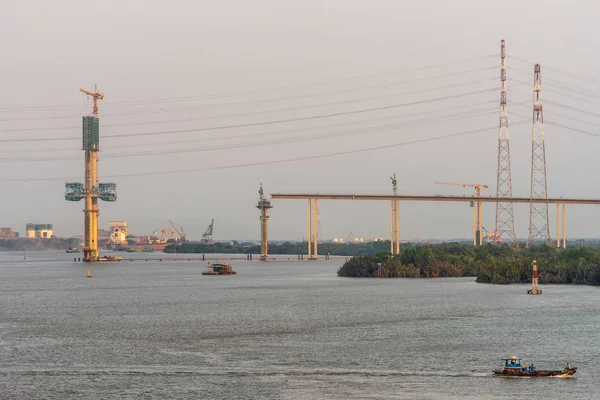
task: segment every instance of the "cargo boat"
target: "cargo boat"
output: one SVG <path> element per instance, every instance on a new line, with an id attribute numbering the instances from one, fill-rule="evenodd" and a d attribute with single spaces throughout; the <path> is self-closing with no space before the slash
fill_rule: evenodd
<path id="1" fill-rule="evenodd" d="M 503 370 L 493 370 L 494 374 L 498 375 L 511 376 L 538 377 L 568 377 L 572 375 L 577 371 L 577 367 L 571 367 L 568 362 L 567 365 L 563 370 L 539 370 L 535 368 L 534 364 L 527 366 L 523 366 L 520 359 L 514 356 L 511 356 L 502 360 L 505 362 Z"/>
<path id="2" fill-rule="evenodd" d="M 202 272 L 202 275 L 234 275 L 238 272 L 231 270 L 231 266 L 228 264 L 224 264 L 216 263 L 214 264 L 209 266 L 207 270 Z"/>

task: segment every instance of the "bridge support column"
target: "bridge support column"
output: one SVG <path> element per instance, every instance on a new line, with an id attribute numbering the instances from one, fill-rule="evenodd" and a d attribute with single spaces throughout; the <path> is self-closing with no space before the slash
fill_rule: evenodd
<path id="1" fill-rule="evenodd" d="M 562 237 L 563 239 L 563 248 L 566 248 L 566 205 L 564 202 L 562 205 L 563 219 L 562 218 L 563 227 L 562 225 L 563 231 Z"/>
<path id="2" fill-rule="evenodd" d="M 318 200 L 314 198 L 313 221 L 314 219 L 313 232 L 314 236 L 313 237 L 313 249 L 314 253 L 313 258 L 314 260 L 318 260 Z"/>
<path id="3" fill-rule="evenodd" d="M 560 209 L 560 205 L 558 202 L 556 205 L 556 226 L 557 238 L 557 242 L 556 247 L 559 248 L 561 247 L 561 222 Z"/>
<path id="4" fill-rule="evenodd" d="M 557 248 L 566 248 L 566 203 L 556 203 L 556 213 L 557 223 L 556 227 L 557 233 Z M 562 221 L 561 216 L 560 208 L 562 204 Z M 561 242 L 561 237 L 562 239 L 562 245 Z"/>
<path id="5" fill-rule="evenodd" d="M 478 245 L 482 247 L 483 242 L 483 238 L 482 219 L 482 202 L 478 202 L 477 205 L 478 205 L 477 210 L 478 208 Z"/>
<path id="6" fill-rule="evenodd" d="M 395 244 L 394 237 L 394 200 L 390 200 L 390 253 L 394 255 L 394 242 Z"/>
<path id="7" fill-rule="evenodd" d="M 391 254 L 400 254 L 400 243 L 399 228 L 400 224 L 399 211 L 399 200 L 390 200 L 390 250 Z"/>
<path id="8" fill-rule="evenodd" d="M 308 198 L 308 213 L 307 217 L 308 235 L 308 260 L 310 260 L 312 255 L 312 250 L 311 246 L 312 240 L 312 199 Z"/>
<path id="9" fill-rule="evenodd" d="M 396 254 L 400 254 L 400 205 L 399 200 L 396 200 L 396 231 L 395 235 L 396 243 Z"/>

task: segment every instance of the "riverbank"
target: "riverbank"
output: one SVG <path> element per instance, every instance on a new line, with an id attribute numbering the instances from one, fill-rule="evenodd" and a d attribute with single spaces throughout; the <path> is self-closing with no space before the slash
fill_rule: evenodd
<path id="1" fill-rule="evenodd" d="M 79 242 L 77 238 L 51 238 L 47 239 L 35 238 L 18 238 L 16 239 L 0 239 L 0 251 L 38 251 L 61 250 L 66 250 L 73 247 L 77 247 Z"/>
<path id="2" fill-rule="evenodd" d="M 406 277 L 419 278 L 475 276 L 478 283 L 506 284 L 531 282 L 532 272 L 532 260 L 537 260 L 539 271 L 539 284 L 555 283 L 600 285 L 600 251 L 586 248 L 557 249 L 543 245 L 524 249 L 515 249 L 506 245 L 498 246 L 490 244 L 480 247 L 464 244 L 447 243 L 435 245 L 422 246 L 406 249 L 402 254 L 395 256 L 382 253 L 374 256 L 352 257 L 341 266 L 336 275 L 342 277 Z"/>
<path id="3" fill-rule="evenodd" d="M 242 245 L 223 243 L 215 243 L 211 245 L 205 245 L 197 243 L 184 243 L 177 245 L 170 245 L 165 248 L 164 253 L 182 253 L 205 254 L 219 253 L 224 254 L 260 254 L 260 245 L 254 245 L 246 246 Z M 384 252 L 390 248 L 390 241 L 379 241 L 381 242 L 358 243 L 320 243 L 318 246 L 318 254 L 324 256 L 328 255 L 345 256 L 363 256 L 374 255 L 380 252 Z M 307 253 L 307 243 L 296 243 L 287 242 L 280 244 L 269 244 L 269 253 L 285 255 L 298 255 Z"/>

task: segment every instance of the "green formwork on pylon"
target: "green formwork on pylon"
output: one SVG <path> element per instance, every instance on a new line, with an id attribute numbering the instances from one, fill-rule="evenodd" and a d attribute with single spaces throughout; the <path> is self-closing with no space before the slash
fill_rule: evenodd
<path id="1" fill-rule="evenodd" d="M 82 145 L 84 150 L 89 151 L 95 151 L 99 150 L 99 119 L 92 116 L 84 116 L 82 121 L 83 133 L 82 137 L 83 141 Z"/>

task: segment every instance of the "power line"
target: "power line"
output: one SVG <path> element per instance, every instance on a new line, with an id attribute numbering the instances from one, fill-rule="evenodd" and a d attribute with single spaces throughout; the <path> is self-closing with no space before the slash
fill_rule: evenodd
<path id="1" fill-rule="evenodd" d="M 567 109 L 581 113 L 598 117 L 600 117 L 600 114 L 578 108 L 568 106 L 558 103 L 546 100 L 543 101 L 548 104 L 555 105 L 555 106 Z"/>
<path id="2" fill-rule="evenodd" d="M 406 92 L 392 93 L 367 98 L 363 98 L 341 101 L 316 104 L 304 106 L 292 107 L 272 110 L 256 111 L 234 114 L 228 114 L 213 116 L 198 117 L 187 119 L 190 120 L 205 120 L 227 118 L 250 116 L 309 109 L 349 104 L 395 97 L 412 94 L 417 94 L 434 91 L 439 91 L 459 87 L 464 87 L 464 83 L 450 84 L 452 85 L 439 86 L 431 88 L 414 90 Z M 37 121 L 52 120 L 81 119 L 82 115 L 72 116 L 36 117 L 22 117 L 0 118 L 0 121 Z M 127 116 L 165 113 L 171 111 L 159 110 L 132 112 L 117 114 L 113 114 L 110 116 Z M 488 78 L 469 82 L 470 85 L 485 82 L 489 82 L 495 80 L 495 78 Z M 185 111 L 197 110 L 201 108 L 211 108 L 201 106 L 189 108 Z M 165 123 L 162 121 L 155 122 L 151 121 L 144 124 Z M 140 123 L 131 123 L 128 125 L 140 125 Z"/>
<path id="3" fill-rule="evenodd" d="M 571 127 L 566 126 L 561 124 L 550 122 L 546 122 L 547 124 L 565 129 L 576 132 L 580 133 L 597 138 L 600 137 L 600 134 L 579 129 Z"/>
<path id="4" fill-rule="evenodd" d="M 268 125 L 283 123 L 320 119 L 348 115 L 353 115 L 376 111 L 380 111 L 409 106 L 464 97 L 476 94 L 486 93 L 496 91 L 495 87 L 487 89 L 429 99 L 396 104 L 392 105 L 341 112 L 302 117 L 284 119 L 267 121 L 252 123 L 238 124 L 180 130 L 175 130 L 155 132 L 136 133 L 115 135 L 106 135 L 102 138 L 116 138 L 146 136 L 209 131 Z M 0 139 L 1 143 L 34 142 L 59 141 L 72 140 L 80 140 L 80 137 L 69 136 L 69 137 L 42 138 L 16 139 Z"/>
<path id="5" fill-rule="evenodd" d="M 300 95 L 286 96 L 263 99 L 256 99 L 226 103 L 212 104 L 205 104 L 193 107 L 176 108 L 143 110 L 139 110 L 134 112 L 118 113 L 103 113 L 104 117 L 116 116 L 174 112 L 189 111 L 201 109 L 216 108 L 222 108 L 247 105 L 270 103 L 291 100 L 305 99 L 323 96 L 327 96 L 379 89 L 410 84 L 425 80 L 430 81 L 441 78 L 458 76 L 496 69 L 496 67 L 486 67 L 469 70 L 460 71 L 428 77 L 415 78 L 410 80 L 382 83 L 351 88 L 311 93 Z M 24 117 L 10 118 L 10 120 L 36 120 L 54 119 L 57 117 L 45 116 L 40 117 Z M 61 119 L 69 119 L 80 118 L 80 115 L 70 115 L 57 118 Z M 9 120 L 8 118 L 0 118 L 0 120 Z M 437 90 L 435 88 L 428 90 Z M 3 112 L 0 108 L 0 113 Z"/>
<path id="6" fill-rule="evenodd" d="M 467 104 L 457 105 L 450 107 L 438 108 L 434 110 L 429 109 L 424 111 L 362 120 L 358 121 L 350 121 L 340 123 L 289 129 L 266 132 L 262 132 L 240 135 L 232 135 L 205 137 L 199 139 L 177 140 L 172 140 L 148 143 L 133 143 L 119 144 L 111 146 L 103 145 L 101 149 L 112 148 L 117 148 L 134 147 L 138 149 L 145 146 L 161 146 L 173 144 L 219 141 L 230 139 L 246 139 L 246 138 L 267 136 L 322 129 L 326 129 L 344 126 L 357 125 L 374 122 L 399 119 L 416 116 L 429 115 L 433 112 L 441 112 L 450 111 L 462 108 L 467 108 L 471 109 L 477 106 L 492 104 L 496 104 L 498 102 L 494 100 L 487 102 L 480 102 Z M 80 149 L 50 148 L 34 150 L 0 150 L 0 153 L 8 153 L 12 154 L 16 153 L 63 152 L 74 152 Z M 362 129 L 368 129 L 368 126 Z"/>
<path id="7" fill-rule="evenodd" d="M 566 71 L 560 69 L 554 68 L 545 64 L 542 64 L 544 68 L 550 70 L 564 74 L 573 77 L 584 80 L 589 83 L 590 81 L 595 83 L 600 84 L 600 81 L 592 78 L 577 74 Z M 522 62 L 527 63 L 534 65 L 535 63 L 530 60 L 516 56 L 512 55 L 510 57 Z"/>
<path id="8" fill-rule="evenodd" d="M 318 134 L 299 136 L 289 138 L 237 143 L 213 146 L 178 149 L 165 149 L 143 152 L 138 152 L 120 153 L 104 155 L 103 158 L 127 158 L 154 155 L 167 155 L 187 153 L 194 153 L 218 150 L 243 148 L 277 144 L 293 143 L 304 141 L 325 139 L 341 135 L 350 136 L 367 132 L 369 133 L 386 131 L 404 127 L 426 125 L 443 121 L 449 121 L 459 119 L 466 117 L 479 116 L 487 114 L 496 113 L 495 110 L 484 109 L 482 110 L 474 110 L 459 114 L 451 114 L 438 117 L 434 119 L 430 118 L 377 126 L 373 127 L 366 127 L 349 130 L 344 130 Z M 25 162 L 50 161 L 57 161 L 80 160 L 81 156 L 52 156 L 50 157 L 24 157 L 0 158 L 0 163 Z"/>
<path id="9" fill-rule="evenodd" d="M 497 129 L 497 126 L 473 130 L 457 133 L 415 140 L 360 149 L 310 156 L 292 158 L 268 161 L 212 167 L 166 171 L 136 173 L 132 174 L 118 174 L 105 177 L 105 179 L 110 179 L 130 177 L 151 176 L 166 175 L 195 172 L 200 172 L 220 170 L 250 167 L 256 166 L 269 165 L 291 162 L 333 157 L 338 156 L 380 150 L 436 141 L 451 138 L 469 135 Z M 27 179 L 11 178 L 13 179 L 0 180 L 1 183 L 12 182 L 54 181 L 70 181 L 80 179 L 78 178 L 35 178 Z M 528 121 L 518 121 L 512 125 L 520 124 Z"/>
<path id="10" fill-rule="evenodd" d="M 469 58 L 430 65 L 403 69 L 387 72 L 337 79 L 313 82 L 266 89 L 251 90 L 232 92 L 228 92 L 198 96 L 179 97 L 132 101 L 128 102 L 112 103 L 103 104 L 103 107 L 114 107 L 126 105 L 160 103 L 167 102 L 197 100 L 202 99 L 211 99 L 238 96 L 268 93 L 283 91 L 293 89 L 324 85 L 374 77 L 394 75 L 401 73 L 411 72 L 437 68 L 455 64 L 462 64 L 467 62 L 493 58 L 497 56 L 497 54 L 488 55 Z M 79 105 L 73 105 L 71 106 L 42 106 L 34 107 L 28 106 L 22 107 L 0 108 L 0 111 L 22 110 L 31 109 L 36 110 L 73 108 L 82 107 Z"/>

